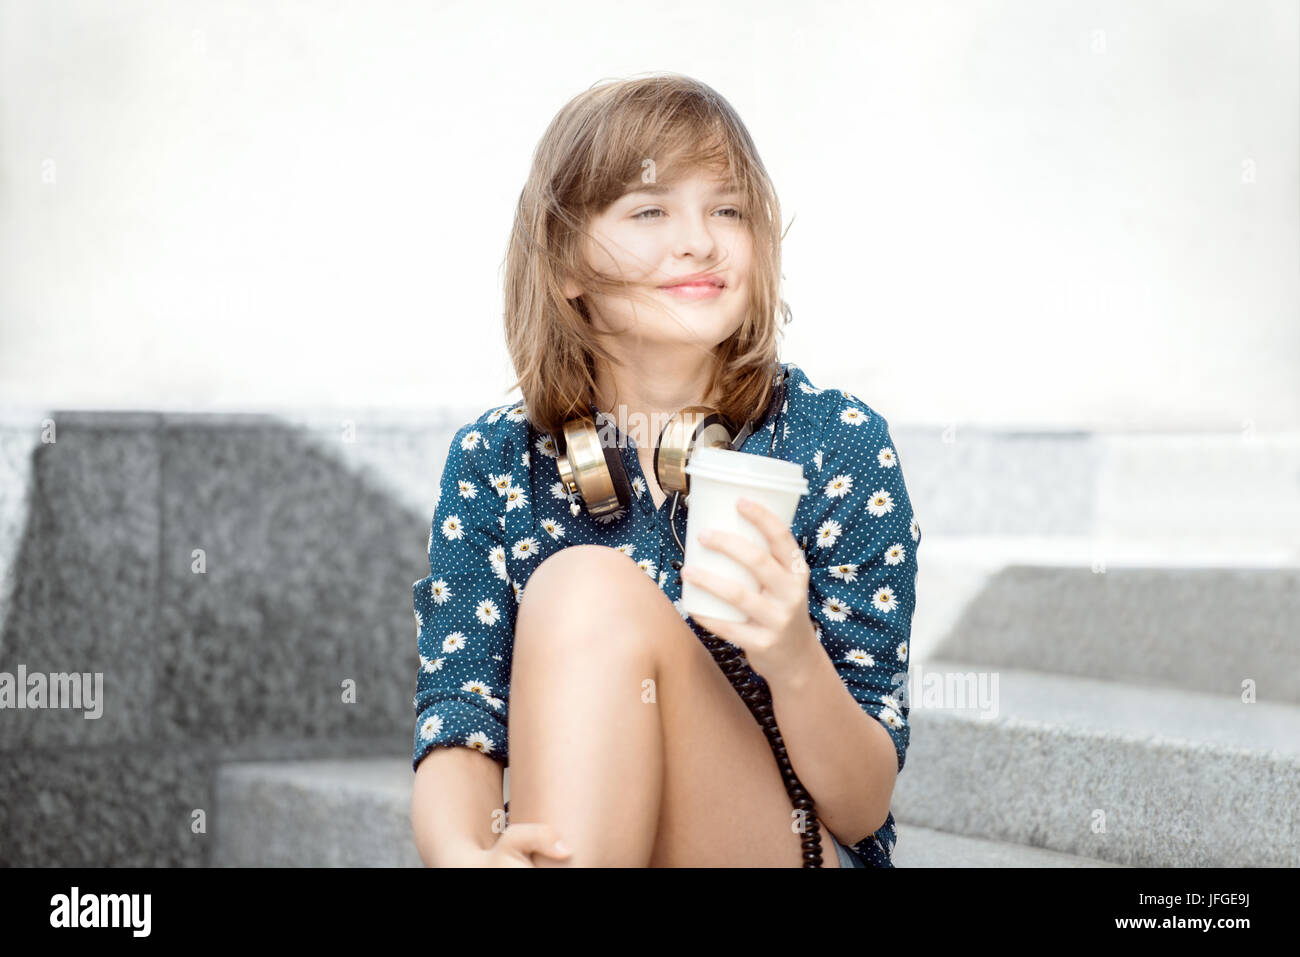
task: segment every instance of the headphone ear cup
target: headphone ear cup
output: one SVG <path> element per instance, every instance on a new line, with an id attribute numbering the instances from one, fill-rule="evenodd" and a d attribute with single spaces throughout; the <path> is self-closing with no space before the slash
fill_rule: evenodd
<path id="1" fill-rule="evenodd" d="M 607 437 L 596 425 L 591 416 L 581 415 L 566 421 L 563 427 L 563 447 L 557 457 L 557 464 L 564 487 L 580 496 L 589 514 L 599 516 L 611 513 L 620 508 L 626 508 L 631 500 L 631 487 L 614 436 Z"/>
<path id="2" fill-rule="evenodd" d="M 680 410 L 670 418 L 661 431 L 655 447 L 654 468 L 657 482 L 665 492 L 681 492 L 689 496 L 689 477 L 685 469 L 694 450 L 701 447 L 729 448 L 732 441 L 730 429 L 724 418 L 714 409 L 704 406 L 692 406 Z"/>
<path id="3" fill-rule="evenodd" d="M 616 496 L 619 508 L 627 508 L 632 498 L 632 488 L 623 461 L 616 444 L 606 445 L 602 441 L 602 447 L 609 478 Z"/>

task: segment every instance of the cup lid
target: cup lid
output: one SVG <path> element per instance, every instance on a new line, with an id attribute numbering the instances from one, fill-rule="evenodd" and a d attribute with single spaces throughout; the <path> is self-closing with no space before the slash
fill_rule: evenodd
<path id="1" fill-rule="evenodd" d="M 800 464 L 757 454 L 740 452 L 713 446 L 694 449 L 684 471 L 691 476 L 795 493 L 801 495 L 807 494 L 810 489 Z"/>

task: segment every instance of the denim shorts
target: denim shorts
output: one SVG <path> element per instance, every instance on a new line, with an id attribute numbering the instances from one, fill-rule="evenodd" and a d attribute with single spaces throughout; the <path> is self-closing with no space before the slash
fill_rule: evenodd
<path id="1" fill-rule="evenodd" d="M 867 868 L 867 864 L 858 853 L 843 845 L 823 826 L 822 831 L 830 840 L 837 854 L 841 868 Z"/>

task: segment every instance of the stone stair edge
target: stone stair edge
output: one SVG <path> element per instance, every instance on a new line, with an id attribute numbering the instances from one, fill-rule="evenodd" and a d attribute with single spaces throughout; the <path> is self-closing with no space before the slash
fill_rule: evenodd
<path id="1" fill-rule="evenodd" d="M 923 680 L 925 673 L 958 674 L 997 672 L 1000 689 L 1004 680 L 1015 682 L 1018 693 L 1036 684 L 1052 688 L 1055 707 L 1064 708 L 1060 691 L 1073 689 L 1079 701 L 1104 703 L 1107 696 L 1138 698 L 1184 708 L 1221 709 L 1224 714 L 1241 707 L 1257 708 L 1250 720 L 1254 726 L 1241 730 L 1241 740 L 1233 742 L 1169 730 L 1171 723 L 1162 726 L 1149 716 L 1162 714 L 1161 706 L 1146 706 L 1137 713 L 1148 717 L 1146 728 L 1134 731 L 1102 724 L 1079 724 L 1073 715 L 1065 716 L 1004 712 L 990 718 L 977 715 L 972 708 L 963 709 L 914 705 L 909 710 L 909 720 L 915 722 L 918 716 L 1012 728 L 1022 728 L 1057 732 L 1081 739 L 1120 741 L 1155 748 L 1178 751 L 1192 750 L 1227 757 L 1250 757 L 1300 765 L 1300 705 L 1282 701 L 1245 705 L 1233 696 L 1146 684 L 1133 684 L 1082 676 L 989 666 L 943 658 L 929 657 L 918 665 Z M 1253 746 L 1248 742 L 1262 723 L 1276 723 L 1292 732 L 1293 749 Z M 1236 731 L 1244 722 L 1238 720 L 1227 726 Z"/>

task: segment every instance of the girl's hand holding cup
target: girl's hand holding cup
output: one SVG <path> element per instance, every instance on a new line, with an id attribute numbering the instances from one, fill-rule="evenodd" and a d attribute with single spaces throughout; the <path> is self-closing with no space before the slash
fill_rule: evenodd
<path id="1" fill-rule="evenodd" d="M 742 497 L 736 501 L 737 511 L 760 531 L 767 547 L 757 545 L 745 537 L 716 529 L 702 530 L 697 540 L 701 546 L 721 552 L 747 568 L 759 586 L 758 590 L 689 562 L 681 570 L 682 579 L 713 594 L 749 617 L 745 623 L 692 613 L 691 617 L 706 629 L 743 649 L 751 667 L 760 675 L 786 674 L 798 669 L 812 648 L 819 648 L 815 630 L 808 613 L 809 568 L 786 522 L 758 502 Z"/>

